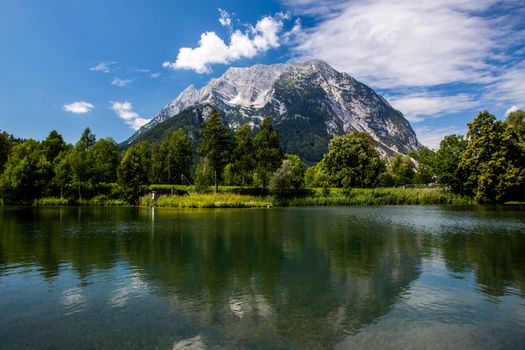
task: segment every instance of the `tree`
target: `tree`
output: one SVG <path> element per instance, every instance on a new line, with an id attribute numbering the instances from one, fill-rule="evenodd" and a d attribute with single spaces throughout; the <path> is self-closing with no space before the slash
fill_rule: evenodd
<path id="1" fill-rule="evenodd" d="M 229 161 L 232 139 L 230 130 L 224 125 L 224 121 L 222 116 L 215 108 L 211 113 L 209 119 L 204 122 L 200 131 L 202 139 L 202 141 L 198 148 L 198 150 L 201 156 L 208 159 L 209 166 L 214 173 L 215 192 L 218 192 L 218 181 L 222 178 L 222 174 L 225 166 Z"/>
<path id="2" fill-rule="evenodd" d="M 232 153 L 231 162 L 225 167 L 225 183 L 229 185 L 238 185 L 243 186 L 252 184 L 253 180 L 253 174 L 256 162 L 255 161 L 253 140 L 252 133 L 252 129 L 249 124 L 244 125 L 236 131 L 234 145 Z"/>
<path id="3" fill-rule="evenodd" d="M 5 163 L 7 162 L 9 153 L 11 148 L 11 143 L 9 139 L 9 135 L 5 132 L 0 132 L 0 174 L 1 174 L 4 168 Z"/>
<path id="4" fill-rule="evenodd" d="M 213 183 L 214 179 L 214 173 L 213 169 L 210 165 L 208 158 L 202 158 L 196 168 L 195 173 L 194 179 L 195 183 L 195 190 L 200 193 L 208 192 L 210 187 Z M 216 190 L 217 192 L 217 187 Z"/>
<path id="5" fill-rule="evenodd" d="M 287 159 L 284 159 L 281 166 L 275 172 L 270 180 L 269 187 L 270 192 L 277 195 L 282 196 L 288 193 L 288 192 L 296 187 L 296 183 L 300 180 L 296 177 L 296 173 L 294 171 L 293 166 L 291 161 Z"/>
<path id="6" fill-rule="evenodd" d="M 516 110 L 518 111 L 511 112 L 507 117 L 507 122 L 513 129 L 519 137 L 521 141 L 521 142 L 525 142 L 525 111 L 523 110 Z"/>
<path id="7" fill-rule="evenodd" d="M 305 164 L 302 159 L 298 156 L 293 154 L 285 154 L 285 159 L 289 161 L 291 165 L 294 174 L 294 178 L 292 183 L 293 189 L 300 189 L 304 187 L 305 168 L 306 168 Z"/>
<path id="8" fill-rule="evenodd" d="M 55 159 L 55 163 L 53 167 L 54 176 L 51 184 L 58 188 L 60 194 L 60 198 L 63 198 L 66 190 L 73 182 L 72 179 L 72 172 L 69 153 L 65 152 L 61 152 Z"/>
<path id="9" fill-rule="evenodd" d="M 182 180 L 183 176 L 189 177 L 190 170 L 193 157 L 191 143 L 185 132 L 181 128 L 167 135 L 161 144 L 156 145 L 153 149 L 152 160 L 152 180 L 159 183 L 176 183 Z"/>
<path id="10" fill-rule="evenodd" d="M 52 164 L 56 157 L 57 158 L 60 153 L 67 150 L 68 146 L 64 141 L 62 136 L 56 130 L 52 130 L 46 139 L 42 143 L 43 151 L 48 159 Z"/>
<path id="11" fill-rule="evenodd" d="M 14 146 L 5 165 L 5 169 L 0 178 L 0 192 L 3 198 L 8 202 L 19 202 L 26 203 L 44 193 L 47 187 L 51 172 L 51 164 L 47 159 L 40 145 L 37 141 L 30 139 Z"/>
<path id="12" fill-rule="evenodd" d="M 72 151 L 68 153 L 67 158 L 68 165 L 71 171 L 71 184 L 77 189 L 78 199 L 82 199 L 82 189 L 87 187 L 91 182 L 90 180 L 94 172 L 93 163 L 94 165 L 92 149 L 96 141 L 95 135 L 91 133 L 90 129 L 86 128 L 83 132 Z"/>
<path id="13" fill-rule="evenodd" d="M 324 163 L 321 161 L 306 169 L 304 178 L 305 186 L 308 188 L 313 188 L 318 187 L 329 188 L 330 183 L 330 179 L 326 173 Z"/>
<path id="14" fill-rule="evenodd" d="M 496 121 L 495 116 L 486 111 L 479 113 L 472 123 L 469 123 L 469 129 L 467 134 L 468 144 L 460 159 L 459 169 L 465 176 L 466 181 L 465 186 L 467 193 L 473 195 L 478 202 L 483 203 L 502 202 L 515 198 L 521 199 L 524 195 L 525 175 L 525 162 L 524 155 L 519 146 L 519 138 L 513 127 L 502 121 Z"/>
<path id="15" fill-rule="evenodd" d="M 93 162 L 92 165 L 93 170 L 91 179 L 90 180 L 93 184 L 106 183 L 112 183 L 116 181 L 117 173 L 117 168 L 119 164 L 118 151 L 118 144 L 111 138 L 102 138 L 94 143 L 92 149 L 92 154 L 91 158 Z"/>
<path id="16" fill-rule="evenodd" d="M 463 153 L 467 146 L 467 142 L 462 135 L 448 135 L 441 141 L 440 146 L 435 155 L 434 168 L 436 173 L 437 181 L 440 184 L 450 186 L 454 192 L 462 192 L 463 184 L 464 180 L 459 170 L 459 166 L 461 154 Z"/>
<path id="17" fill-rule="evenodd" d="M 131 203 L 137 204 L 139 199 L 147 190 L 150 168 L 150 151 L 147 143 L 142 142 L 127 149 L 123 154 L 121 162 L 117 169 L 117 185 L 118 183 L 120 193 Z"/>
<path id="18" fill-rule="evenodd" d="M 387 167 L 387 172 L 392 175 L 393 183 L 396 186 L 408 184 L 413 182 L 416 171 L 416 166 L 414 161 L 410 156 L 397 153 L 394 157 L 391 158 L 389 163 Z"/>
<path id="19" fill-rule="evenodd" d="M 77 148 L 84 151 L 91 149 L 93 145 L 94 145 L 96 141 L 96 137 L 95 136 L 91 131 L 89 127 L 87 127 L 83 132 L 79 140 L 76 145 L 76 149 Z"/>
<path id="20" fill-rule="evenodd" d="M 329 152 L 324 156 L 322 161 L 324 169 L 332 184 L 338 187 L 343 187 L 347 188 L 354 187 L 372 187 L 377 184 L 379 176 L 385 167 L 384 163 L 381 159 L 375 147 L 375 142 L 368 133 L 359 132 L 336 137 L 333 138 L 329 145 Z"/>
<path id="21" fill-rule="evenodd" d="M 255 156 L 257 164 L 256 166 L 255 175 L 258 183 L 262 186 L 263 190 L 267 185 L 274 171 L 281 165 L 281 161 L 283 157 L 283 153 L 280 147 L 278 132 L 273 127 L 271 118 L 267 117 L 263 121 L 257 134 L 254 139 Z"/>
<path id="22" fill-rule="evenodd" d="M 427 147 L 421 146 L 417 151 L 412 154 L 408 154 L 417 161 L 416 173 L 414 178 L 414 182 L 422 184 L 426 184 L 434 182 L 436 178 L 435 173 L 435 153 Z"/>

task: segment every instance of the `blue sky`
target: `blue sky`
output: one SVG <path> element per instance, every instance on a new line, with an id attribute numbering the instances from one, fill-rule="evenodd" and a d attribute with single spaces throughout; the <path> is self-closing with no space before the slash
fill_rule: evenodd
<path id="1" fill-rule="evenodd" d="M 465 132 L 467 123 L 482 109 L 488 109 L 502 119 L 509 108 L 525 108 L 525 0 L 442 0 L 400 1 L 378 0 L 323 1 L 303 0 L 259 1 L 146 1 L 0 0 L 0 129 L 21 137 L 43 139 L 53 128 L 63 134 L 67 141 L 74 143 L 87 125 L 99 137 L 111 136 L 120 143 L 190 84 L 200 87 L 213 77 L 220 76 L 229 66 L 245 66 L 319 58 L 370 86 L 387 98 L 392 105 L 403 112 L 424 144 L 435 146 L 444 135 Z"/>

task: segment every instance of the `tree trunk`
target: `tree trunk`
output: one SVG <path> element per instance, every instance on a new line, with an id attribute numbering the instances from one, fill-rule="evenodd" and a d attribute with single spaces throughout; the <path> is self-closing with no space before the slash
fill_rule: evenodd
<path id="1" fill-rule="evenodd" d="M 214 173 L 215 187 L 215 194 L 219 193 L 218 192 L 218 187 L 217 176 L 217 172 L 215 169 Z"/>

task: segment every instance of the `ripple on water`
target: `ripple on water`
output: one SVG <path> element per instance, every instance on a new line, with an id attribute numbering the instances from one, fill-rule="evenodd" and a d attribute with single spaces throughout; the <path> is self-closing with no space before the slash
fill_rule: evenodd
<path id="1" fill-rule="evenodd" d="M 86 297 L 82 288 L 78 287 L 74 287 L 65 290 L 61 293 L 60 298 L 60 303 L 64 306 L 64 315 L 71 315 L 85 310 L 87 306 L 87 301 Z"/>

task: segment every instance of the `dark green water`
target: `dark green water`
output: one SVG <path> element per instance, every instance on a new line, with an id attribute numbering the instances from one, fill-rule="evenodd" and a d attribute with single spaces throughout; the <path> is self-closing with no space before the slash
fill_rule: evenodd
<path id="1" fill-rule="evenodd" d="M 0 208 L 0 349 L 108 349 L 131 348 L 161 349 L 278 348 L 313 349 L 321 348 L 488 349 L 525 348 L 525 211 L 506 208 L 406 207 L 301 208 L 242 210 L 158 210 L 131 208 Z"/>

